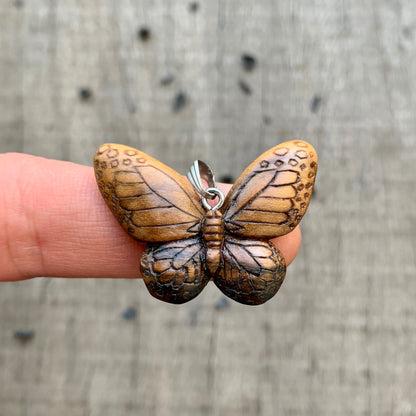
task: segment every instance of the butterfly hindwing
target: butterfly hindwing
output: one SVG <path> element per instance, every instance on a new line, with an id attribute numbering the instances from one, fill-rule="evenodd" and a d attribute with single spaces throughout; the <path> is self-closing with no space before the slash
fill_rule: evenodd
<path id="1" fill-rule="evenodd" d="M 99 188 L 103 197 L 121 225 L 131 236 L 138 240 L 148 242 L 157 242 L 178 240 L 194 236 L 198 233 L 204 213 L 199 201 L 199 196 L 189 182 L 182 176 L 167 166 L 146 154 L 128 146 L 116 144 L 104 144 L 98 150 L 94 159 L 95 174 Z"/>
<path id="2" fill-rule="evenodd" d="M 309 204 L 317 170 L 317 155 L 312 146 L 303 141 L 289 141 L 281 144 L 267 151 L 253 162 L 243 173 L 231 189 L 226 198 L 222 209 L 226 230 L 230 233 L 243 237 L 268 239 L 283 235 L 293 230 L 303 217 Z"/>
<path id="3" fill-rule="evenodd" d="M 214 277 L 214 282 L 224 294 L 241 303 L 254 305 L 261 304 L 273 297 L 280 287 L 283 281 L 286 270 L 285 260 L 279 251 L 274 245 L 267 241 L 235 238 L 229 236 L 224 238 L 221 263 Z"/>
<path id="4" fill-rule="evenodd" d="M 190 238 L 182 240 L 174 241 L 162 244 L 155 243 L 148 244 L 141 261 L 141 270 L 143 278 L 150 293 L 155 297 L 161 300 L 172 303 L 184 303 L 194 298 L 199 294 L 209 281 L 210 277 L 206 270 L 205 261 L 205 250 L 203 244 L 199 238 Z"/>

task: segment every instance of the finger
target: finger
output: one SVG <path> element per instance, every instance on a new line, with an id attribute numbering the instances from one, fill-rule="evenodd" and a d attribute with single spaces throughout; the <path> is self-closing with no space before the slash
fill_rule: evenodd
<path id="1" fill-rule="evenodd" d="M 295 258 L 299 250 L 301 243 L 301 231 L 298 225 L 293 231 L 283 236 L 270 240 L 280 250 L 282 254 L 285 259 L 287 265 L 290 265 Z"/>
<path id="2" fill-rule="evenodd" d="M 92 168 L 68 162 L 58 161 L 20 154 L 1 154 L 0 162 L 0 229 L 4 232 L 0 233 L 0 280 L 20 280 L 37 276 L 135 278 L 140 277 L 139 264 L 145 245 L 130 238 L 119 225 L 102 198 L 97 188 Z M 295 257 L 300 243 L 300 234 L 297 229 L 291 233 L 273 241 L 283 253 L 288 263 Z"/>

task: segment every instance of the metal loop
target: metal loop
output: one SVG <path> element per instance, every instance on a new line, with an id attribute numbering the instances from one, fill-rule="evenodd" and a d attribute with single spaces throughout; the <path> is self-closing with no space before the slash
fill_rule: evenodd
<path id="1" fill-rule="evenodd" d="M 224 202 L 225 197 L 223 193 L 220 189 L 211 187 L 212 188 L 207 188 L 206 191 L 214 194 L 214 198 L 218 196 L 219 200 L 215 206 L 211 207 L 208 203 L 205 197 L 201 197 L 201 202 L 205 209 L 209 211 L 210 210 L 217 210 L 221 208 Z"/>
<path id="2" fill-rule="evenodd" d="M 207 164 L 200 160 L 196 160 L 191 167 L 187 175 L 188 179 L 197 191 L 201 196 L 207 199 L 214 199 L 217 195 L 207 190 L 211 188 L 216 188 L 215 179 L 214 175 L 211 168 Z M 202 181 L 203 178 L 206 181 L 208 185 L 207 189 L 204 188 Z"/>
<path id="3" fill-rule="evenodd" d="M 214 174 L 212 170 L 204 161 L 196 160 L 192 165 L 187 175 L 188 179 L 196 190 L 201 196 L 201 202 L 203 206 L 206 210 L 214 210 L 219 209 L 223 205 L 224 199 L 224 194 L 217 187 L 215 182 L 215 178 Z M 216 198 L 217 196 L 219 199 L 218 203 L 213 207 L 208 204 L 207 199 L 211 200 Z M 202 181 L 203 178 L 208 185 L 208 188 L 204 188 Z"/>

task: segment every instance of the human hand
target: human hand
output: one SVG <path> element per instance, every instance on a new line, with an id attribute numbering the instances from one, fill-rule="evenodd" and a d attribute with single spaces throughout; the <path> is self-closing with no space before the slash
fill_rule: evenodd
<path id="1" fill-rule="evenodd" d="M 7 153 L 0 156 L 0 281 L 17 281 L 35 277 L 140 278 L 140 259 L 146 244 L 135 241 L 124 232 L 102 198 L 98 190 L 92 168 L 72 163 L 42 158 L 25 154 Z M 296 227 L 293 231 L 284 236 L 271 240 L 282 253 L 288 265 L 293 261 L 300 247 L 301 237 L 300 228 Z M 231 185 L 218 184 L 219 188 L 225 193 L 230 189 Z"/>

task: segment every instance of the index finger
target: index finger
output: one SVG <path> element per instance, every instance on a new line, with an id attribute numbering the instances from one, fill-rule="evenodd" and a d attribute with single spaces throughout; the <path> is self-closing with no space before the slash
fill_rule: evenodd
<path id="1" fill-rule="evenodd" d="M 3 231 L 0 235 L 0 280 L 7 281 L 20 280 L 39 276 L 50 277 L 81 277 L 140 278 L 139 262 L 146 245 L 135 241 L 124 232 L 102 198 L 98 190 L 92 168 L 68 162 L 58 161 L 22 154 L 0 154 L 0 227 Z M 290 233 L 271 241 L 280 249 L 288 265 L 295 258 L 300 245 L 300 231 L 298 227 Z M 231 185 L 219 184 L 220 188 L 226 192 Z"/>

